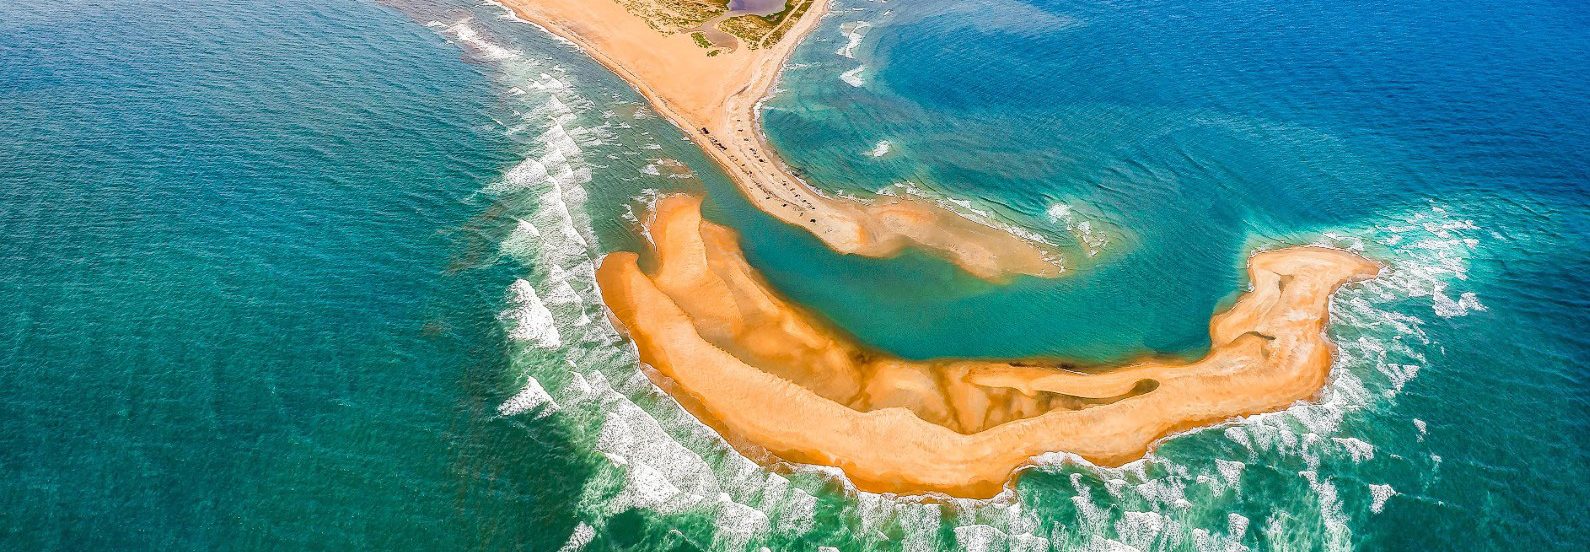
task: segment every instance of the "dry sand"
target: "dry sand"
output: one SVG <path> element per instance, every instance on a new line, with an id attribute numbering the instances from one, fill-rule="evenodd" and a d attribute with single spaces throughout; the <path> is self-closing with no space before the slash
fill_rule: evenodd
<path id="1" fill-rule="evenodd" d="M 777 43 L 755 50 L 743 46 L 709 58 L 687 33 L 663 35 L 613 0 L 498 0 L 522 17 L 577 45 L 640 92 L 661 115 L 680 128 L 718 164 L 757 207 L 787 223 L 803 227 L 838 252 L 886 258 L 913 244 L 933 251 L 978 277 L 997 281 L 1014 275 L 1056 276 L 1059 253 L 1049 245 L 1029 241 L 922 200 L 888 197 L 866 202 L 823 195 L 795 176 L 767 144 L 760 129 L 758 103 L 770 92 L 783 65 L 795 46 L 815 28 L 827 9 L 827 0 L 818 0 Z"/>
<path id="2" fill-rule="evenodd" d="M 1211 321 L 1211 352 L 1194 362 L 1149 358 L 1108 369 L 1090 366 L 1085 374 L 1062 362 L 906 361 L 866 349 L 775 293 L 746 262 L 733 231 L 701 219 L 698 198 L 674 195 L 660 200 L 650 226 L 656 267 L 643 271 L 635 253 L 616 253 L 605 259 L 597 274 L 603 298 L 666 389 L 695 414 L 734 442 L 764 450 L 789 461 L 840 467 L 860 489 L 879 492 L 941 493 L 968 498 L 996 495 L 1016 471 L 1040 453 L 1072 452 L 1098 464 L 1117 465 L 1142 457 L 1154 442 L 1170 433 L 1239 416 L 1278 410 L 1316 395 L 1329 376 L 1333 347 L 1324 337 L 1330 294 L 1344 283 L 1374 276 L 1379 265 L 1347 252 L 1319 247 L 1298 247 L 1255 253 L 1249 261 L 1250 291 Z"/>
<path id="3" fill-rule="evenodd" d="M 1344 283 L 1373 276 L 1379 266 L 1350 253 L 1311 246 L 1256 253 L 1249 261 L 1252 290 L 1211 321 L 1212 351 L 1194 363 L 1149 358 L 1106 370 L 1051 361 L 906 361 L 865 348 L 779 295 L 746 263 L 733 231 L 700 219 L 699 198 L 675 196 L 660 200 L 651 226 L 656 266 L 644 271 L 635 253 L 610 254 L 597 273 L 603 298 L 665 390 L 739 446 L 798 462 L 840 467 L 862 490 L 990 497 L 1036 455 L 1063 450 L 1109 466 L 1140 458 L 1160 437 L 1195 426 L 1282 408 L 1317 395 L 1329 375 L 1332 348 L 1323 335 L 1331 292 Z M 822 195 L 792 174 L 764 142 L 756 104 L 767 95 L 790 52 L 816 25 L 828 6 L 821 0 L 778 43 L 761 49 L 742 47 L 710 57 L 686 34 L 662 35 L 612 0 L 500 0 L 519 15 L 574 43 L 631 84 L 664 116 L 706 151 L 758 207 L 784 221 L 805 228 L 839 252 L 882 257 L 914 245 L 939 253 L 975 275 L 994 280 L 1018 274 L 1057 275 L 1056 251 L 919 200 L 888 198 L 869 203 Z"/>

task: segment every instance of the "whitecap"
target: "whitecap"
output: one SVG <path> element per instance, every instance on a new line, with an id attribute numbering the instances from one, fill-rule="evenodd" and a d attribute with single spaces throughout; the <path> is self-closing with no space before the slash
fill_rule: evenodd
<path id="1" fill-rule="evenodd" d="M 510 288 L 509 308 L 502 316 L 510 322 L 509 338 L 518 341 L 531 343 L 542 348 L 555 348 L 561 346 L 562 340 L 550 310 L 542 303 L 535 290 L 527 280 L 517 279 Z"/>
<path id="2" fill-rule="evenodd" d="M 864 65 L 862 65 L 844 72 L 840 74 L 839 78 L 846 83 L 853 87 L 862 87 L 866 82 L 861 78 L 861 74 L 868 68 Z"/>
<path id="3" fill-rule="evenodd" d="M 1374 446 L 1367 442 L 1356 438 L 1350 438 L 1332 437 L 1333 441 L 1340 445 L 1347 451 L 1354 462 L 1362 462 L 1374 459 Z"/>
<path id="4" fill-rule="evenodd" d="M 1045 211 L 1050 220 L 1063 226 L 1083 248 L 1086 255 L 1090 257 L 1095 257 L 1105 249 L 1109 242 L 1108 236 L 1103 232 L 1096 229 L 1092 220 L 1078 214 L 1076 208 L 1065 203 L 1055 202 Z"/>
<path id="5" fill-rule="evenodd" d="M 445 28 L 444 36 L 450 35 L 459 43 L 466 45 L 486 59 L 497 61 L 516 59 L 524 56 L 521 52 L 500 46 L 485 40 L 478 31 L 469 25 L 469 20 L 465 19 Z M 439 21 L 430 23 L 440 25 Z"/>
<path id="6" fill-rule="evenodd" d="M 986 525 L 965 525 L 956 527 L 953 531 L 959 549 L 971 552 L 982 552 L 1006 549 L 1007 536 L 996 528 Z"/>
<path id="7" fill-rule="evenodd" d="M 1381 513 L 1387 501 L 1397 493 L 1393 487 L 1389 485 L 1379 484 L 1370 484 L 1369 488 L 1372 500 L 1370 508 L 1372 513 L 1377 514 Z"/>
<path id="8" fill-rule="evenodd" d="M 580 552 L 594 539 L 595 533 L 593 527 L 583 522 L 579 522 L 563 546 L 559 548 L 557 552 Z"/>
<path id="9" fill-rule="evenodd" d="M 498 415 L 510 416 L 539 409 L 537 418 L 543 417 L 558 410 L 559 406 L 535 378 L 531 376 L 521 391 L 498 407 Z"/>
<path id="10" fill-rule="evenodd" d="M 872 23 L 865 21 L 852 21 L 840 25 L 839 29 L 847 38 L 847 43 L 835 52 L 838 55 L 847 58 L 854 59 L 857 48 L 859 47 L 868 29 L 872 28 Z"/>

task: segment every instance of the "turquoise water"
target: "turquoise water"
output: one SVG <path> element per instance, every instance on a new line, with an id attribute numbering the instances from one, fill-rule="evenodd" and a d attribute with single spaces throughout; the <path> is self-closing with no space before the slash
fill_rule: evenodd
<path id="1" fill-rule="evenodd" d="M 952 201 L 1038 233 L 1067 251 L 1068 277 L 991 287 L 921 254 L 884 261 L 841 257 L 747 207 L 713 166 L 620 82 L 568 46 L 488 5 L 446 0 L 274 2 L 0 3 L 0 548 L 758 549 L 1401 549 L 1584 549 L 1587 463 L 1585 184 L 1590 178 L 1590 10 L 1567 2 L 1164 3 L 843 1 L 796 57 L 766 115 L 770 138 L 823 188 L 850 193 L 914 193 Z M 603 252 L 640 246 L 632 224 L 650 196 L 670 190 L 708 191 L 712 216 L 741 229 L 751 258 L 778 286 L 870 344 L 907 356 L 1059 355 L 1105 361 L 1142 353 L 1195 354 L 1207 346 L 1206 320 L 1243 286 L 1242 261 L 1253 248 L 1309 242 L 1364 250 L 1391 270 L 1338 296 L 1330 333 L 1342 345 L 1335 378 L 1318 402 L 1168 439 L 1149 460 L 1111 470 L 1052 456 L 994 501 L 925 501 L 858 493 L 828 471 L 784 465 L 770 471 L 739 456 L 650 385 L 601 312 L 589 271 Z"/>
<path id="2" fill-rule="evenodd" d="M 557 430 L 495 416 L 495 406 L 510 394 L 506 343 L 495 315 L 514 272 L 482 261 L 479 240 L 491 239 L 493 199 L 477 192 L 521 154 L 491 118 L 500 110 L 487 78 L 435 33 L 385 8 L 352 2 L 306 3 L 127 2 L 121 5 L 64 2 L 46 10 L 9 3 L 0 9 L 0 136 L 0 264 L 0 337 L 0 472 L 0 549 L 443 548 L 558 545 L 573 526 L 568 494 L 548 491 L 578 489 L 585 464 L 558 444 Z"/>

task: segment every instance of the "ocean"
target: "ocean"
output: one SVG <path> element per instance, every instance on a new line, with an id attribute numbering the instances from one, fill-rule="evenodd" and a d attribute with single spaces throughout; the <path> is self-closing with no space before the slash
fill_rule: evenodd
<path id="1" fill-rule="evenodd" d="M 1066 276 L 989 285 L 919 252 L 885 260 L 844 257 L 752 208 L 709 161 L 622 82 L 567 44 L 489 4 L 463 0 L 64 1 L 47 4 L 0 1 L 0 550 L 65 549 L 1024 550 L 1590 549 L 1590 395 L 1586 381 L 1590 320 L 1590 8 L 1575 2 L 1272 2 L 841 0 L 794 57 L 763 115 L 771 142 L 815 184 L 836 194 L 913 194 L 1041 236 L 1063 250 Z M 909 358 L 1051 356 L 1108 364 L 1147 354 L 1194 357 L 1208 348 L 1207 320 L 1245 288 L 1244 259 L 1255 250 L 1310 242 L 1360 251 L 1388 266 L 1382 276 L 1339 292 L 1328 331 L 1340 348 L 1333 377 L 1318 401 L 1172 436 L 1145 460 L 1112 469 L 1049 454 L 995 500 L 930 500 L 856 492 L 834 469 L 759 465 L 741 456 L 652 385 L 600 306 L 591 271 L 604 252 L 641 248 L 637 225 L 650 199 L 673 191 L 708 193 L 708 216 L 740 230 L 749 258 L 777 287 L 869 345 Z"/>

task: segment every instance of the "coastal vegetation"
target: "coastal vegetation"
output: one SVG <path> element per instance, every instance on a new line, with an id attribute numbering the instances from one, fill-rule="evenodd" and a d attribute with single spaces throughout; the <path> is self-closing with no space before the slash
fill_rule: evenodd
<path id="1" fill-rule="evenodd" d="M 724 18 L 729 12 L 730 0 L 619 0 L 620 4 L 631 13 L 643 19 L 654 29 L 665 34 L 692 32 L 692 37 L 704 48 L 712 46 L 703 34 L 692 31 L 712 25 L 744 42 L 749 49 L 759 49 L 776 43 L 783 38 L 791 26 L 809 11 L 815 0 L 788 0 L 781 11 L 767 15 L 747 14 Z"/>
<path id="2" fill-rule="evenodd" d="M 698 27 L 707 21 L 727 11 L 728 0 L 617 0 L 626 10 L 644 20 L 653 28 L 665 34 L 673 34 Z"/>
<path id="3" fill-rule="evenodd" d="M 719 25 L 720 29 L 745 41 L 750 49 L 756 49 L 774 44 L 780 41 L 788 31 L 811 7 L 815 0 L 787 0 L 785 9 L 777 13 L 765 16 L 747 15 L 727 19 Z"/>

